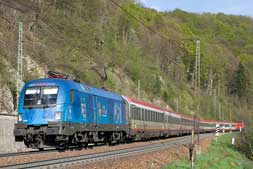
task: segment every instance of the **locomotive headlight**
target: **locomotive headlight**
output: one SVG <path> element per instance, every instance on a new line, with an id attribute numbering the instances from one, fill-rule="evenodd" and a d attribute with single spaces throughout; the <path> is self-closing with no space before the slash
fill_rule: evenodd
<path id="1" fill-rule="evenodd" d="M 60 120 L 61 118 L 61 114 L 63 114 L 59 111 L 55 113 L 55 120 Z"/>
<path id="2" fill-rule="evenodd" d="M 18 121 L 23 121 L 23 117 L 22 114 L 18 114 Z"/>

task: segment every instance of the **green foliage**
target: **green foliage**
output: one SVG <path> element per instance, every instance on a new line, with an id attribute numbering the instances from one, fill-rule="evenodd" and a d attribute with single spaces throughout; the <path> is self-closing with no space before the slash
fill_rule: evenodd
<path id="1" fill-rule="evenodd" d="M 238 69 L 235 73 L 234 77 L 234 81 L 232 83 L 232 88 L 231 92 L 232 94 L 236 94 L 239 97 L 247 96 L 251 87 L 252 87 L 252 82 L 250 74 L 247 70 L 245 66 L 241 63 L 240 62 Z"/>
<path id="2" fill-rule="evenodd" d="M 244 157 L 241 153 L 237 151 L 235 147 L 231 145 L 231 138 L 235 136 L 231 135 L 226 135 L 224 136 L 220 136 L 217 141 L 213 140 L 209 149 L 208 152 L 197 157 L 197 159 L 195 162 L 195 168 L 198 169 L 208 168 L 209 169 L 251 169 L 253 164 L 253 162 Z M 185 159 L 180 161 L 176 161 L 164 168 L 171 169 L 176 169 L 181 168 L 190 169 L 191 167 L 191 162 L 187 159 Z"/>
<path id="3" fill-rule="evenodd" d="M 239 139 L 238 139 L 236 144 L 238 149 L 244 154 L 245 154 L 247 158 L 251 159 L 253 162 L 253 133 L 252 129 L 248 128 L 247 129 L 240 133 L 240 135 Z"/>
<path id="4" fill-rule="evenodd" d="M 153 81 L 153 88 L 154 94 L 158 95 L 159 96 L 160 96 L 161 88 L 161 84 L 160 79 L 158 75 L 156 75 L 154 79 L 155 80 L 151 80 Z"/>

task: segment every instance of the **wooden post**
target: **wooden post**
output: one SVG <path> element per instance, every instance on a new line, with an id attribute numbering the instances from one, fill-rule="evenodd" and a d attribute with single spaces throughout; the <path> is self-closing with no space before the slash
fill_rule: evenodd
<path id="1" fill-rule="evenodd" d="M 195 140 L 194 136 L 195 138 L 194 132 L 194 128 L 192 131 L 192 143 L 189 148 L 190 157 L 191 163 L 191 168 L 193 169 L 194 167 L 194 161 L 195 157 L 193 156 L 195 156 L 194 149 L 195 143 L 194 145 Z"/>

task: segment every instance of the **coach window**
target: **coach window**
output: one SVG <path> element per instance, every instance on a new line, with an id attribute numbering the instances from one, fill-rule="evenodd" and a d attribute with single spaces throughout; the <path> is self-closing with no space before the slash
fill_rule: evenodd
<path id="1" fill-rule="evenodd" d="M 132 112 L 132 116 L 135 121 L 136 118 L 135 107 L 132 107 L 132 111 L 130 112 Z"/>
<path id="2" fill-rule="evenodd" d="M 168 123 L 173 123 L 172 116 L 168 116 Z"/>
<path id="3" fill-rule="evenodd" d="M 143 114 L 141 110 L 141 108 L 138 108 L 140 115 L 140 120 L 143 120 Z"/>
<path id="4" fill-rule="evenodd" d="M 147 116 L 147 110 L 145 108 L 145 121 L 148 121 Z"/>
<path id="5" fill-rule="evenodd" d="M 134 106 L 131 106 L 130 112 L 131 114 L 132 119 L 135 119 L 134 115 L 133 111 L 134 113 Z"/>
<path id="6" fill-rule="evenodd" d="M 131 109 L 131 113 L 132 119 L 135 119 L 134 111 L 134 107 L 132 105 Z"/>
<path id="7" fill-rule="evenodd" d="M 146 110 L 142 109 L 143 116 L 143 120 L 146 121 L 146 116 L 145 111 Z"/>
<path id="8" fill-rule="evenodd" d="M 143 119 L 143 114 L 141 108 L 139 108 L 140 112 L 140 117 L 142 121 Z"/>
<path id="9" fill-rule="evenodd" d="M 138 120 L 141 120 L 141 115 L 138 107 L 137 110 Z"/>
<path id="10" fill-rule="evenodd" d="M 152 111 L 150 109 L 150 121 L 152 121 Z"/>
<path id="11" fill-rule="evenodd" d="M 146 113 L 145 109 L 143 109 L 144 119 L 145 122 L 146 120 L 147 116 L 146 118 Z"/>
<path id="12" fill-rule="evenodd" d="M 137 120 L 140 120 L 140 115 L 139 108 L 136 108 L 137 116 Z"/>
<path id="13" fill-rule="evenodd" d="M 135 118 L 137 121 L 138 119 L 138 113 L 137 108 L 136 106 L 134 110 Z"/>
<path id="14" fill-rule="evenodd" d="M 135 107 L 134 112 L 135 116 L 135 120 L 138 120 L 138 114 L 137 107 Z"/>
<path id="15" fill-rule="evenodd" d="M 139 120 L 139 114 L 137 106 L 136 108 L 136 112 L 135 110 L 136 114 L 136 119 Z"/>
<path id="16" fill-rule="evenodd" d="M 136 119 L 139 120 L 139 114 L 137 106 L 135 110 L 136 115 Z"/>
<path id="17" fill-rule="evenodd" d="M 146 121 L 149 121 L 148 116 L 148 111 L 149 110 L 145 109 L 146 119 Z"/>
<path id="18" fill-rule="evenodd" d="M 138 116 L 137 107 L 134 107 L 134 111 L 133 111 L 135 119 L 134 117 L 134 119 L 137 120 L 138 120 Z"/>
<path id="19" fill-rule="evenodd" d="M 140 107 L 140 112 L 141 120 L 143 120 L 143 114 L 141 109 Z"/>
<path id="20" fill-rule="evenodd" d="M 149 120 L 149 110 L 146 110 L 147 120 L 148 122 Z"/>
<path id="21" fill-rule="evenodd" d="M 151 111 L 147 110 L 147 115 L 148 117 L 147 121 L 150 121 L 150 112 Z"/>
<path id="22" fill-rule="evenodd" d="M 140 109 L 141 108 L 138 108 L 139 116 L 139 120 L 142 120 L 142 113 Z"/>
<path id="23" fill-rule="evenodd" d="M 142 118 L 144 122 L 145 120 L 145 113 L 143 109 L 142 108 L 140 109 L 142 113 Z"/>
<path id="24" fill-rule="evenodd" d="M 140 108 L 141 115 L 142 117 L 143 122 L 145 118 L 145 114 L 142 108 Z"/>

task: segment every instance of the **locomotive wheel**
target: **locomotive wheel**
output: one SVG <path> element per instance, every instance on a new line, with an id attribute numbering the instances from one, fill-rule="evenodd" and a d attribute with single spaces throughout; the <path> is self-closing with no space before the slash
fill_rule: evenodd
<path id="1" fill-rule="evenodd" d="M 88 142 L 85 142 L 83 145 L 83 146 L 86 150 L 88 147 Z"/>

